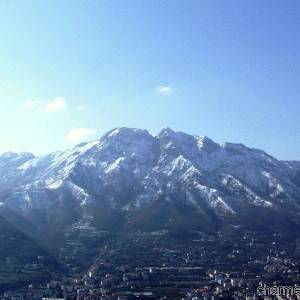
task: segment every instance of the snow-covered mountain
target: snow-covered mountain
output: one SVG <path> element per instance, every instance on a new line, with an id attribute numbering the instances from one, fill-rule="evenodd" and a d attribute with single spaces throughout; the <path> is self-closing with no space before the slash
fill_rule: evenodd
<path id="1" fill-rule="evenodd" d="M 241 144 L 226 143 L 219 144 L 206 137 L 194 136 L 179 132 L 175 132 L 168 128 L 162 130 L 157 136 L 153 136 L 145 130 L 126 128 L 117 128 L 104 135 L 101 139 L 79 145 L 72 149 L 64 152 L 58 152 L 39 157 L 26 153 L 6 153 L 0 156 L 0 212 L 6 212 L 6 216 L 17 215 L 34 225 L 44 235 L 57 233 L 87 218 L 92 221 L 93 228 L 103 229 L 112 228 L 140 229 L 175 228 L 203 229 L 212 231 L 227 224 L 245 223 L 249 225 L 265 227 L 286 232 L 296 232 L 300 226 L 300 162 L 280 161 L 260 150 L 249 148 Z"/>

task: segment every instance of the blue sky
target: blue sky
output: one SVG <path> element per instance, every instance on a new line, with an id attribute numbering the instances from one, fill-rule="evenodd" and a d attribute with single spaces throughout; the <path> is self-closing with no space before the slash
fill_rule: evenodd
<path id="1" fill-rule="evenodd" d="M 144 128 L 155 134 L 165 127 L 200 135 L 207 135 L 218 142 L 228 141 L 241 142 L 249 146 L 263 149 L 280 159 L 300 159 L 300 34 L 300 2 L 282 0 L 210 1 L 157 0 L 57 1 L 13 1 L 0 1 L 0 135 L 1 139 L 0 152 L 9 150 L 33 152 L 39 154 L 70 147 L 83 139 L 92 139 L 115 127 L 122 126 Z"/>

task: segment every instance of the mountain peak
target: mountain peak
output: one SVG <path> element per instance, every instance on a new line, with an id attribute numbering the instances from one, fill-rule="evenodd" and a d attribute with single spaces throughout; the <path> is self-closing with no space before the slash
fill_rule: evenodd
<path id="1" fill-rule="evenodd" d="M 213 140 L 206 136 L 198 136 L 196 137 L 197 141 L 197 144 L 199 148 L 208 152 L 212 152 L 218 150 L 220 147 L 221 146 L 217 143 L 213 141 Z"/>
<path id="2" fill-rule="evenodd" d="M 34 158 L 34 155 L 32 153 L 28 152 L 21 152 L 17 153 L 19 152 L 7 151 L 9 152 L 6 152 L 0 155 L 0 158 L 3 159 L 11 159 L 25 157 Z"/>
<path id="3" fill-rule="evenodd" d="M 133 136 L 146 135 L 150 135 L 148 131 L 144 129 L 131 128 L 127 127 L 117 127 L 108 132 L 104 135 L 104 138 L 111 138 L 118 137 Z"/>
<path id="4" fill-rule="evenodd" d="M 169 127 L 166 127 L 164 128 L 159 132 L 158 137 L 169 136 L 177 135 L 176 134 L 176 132 Z"/>

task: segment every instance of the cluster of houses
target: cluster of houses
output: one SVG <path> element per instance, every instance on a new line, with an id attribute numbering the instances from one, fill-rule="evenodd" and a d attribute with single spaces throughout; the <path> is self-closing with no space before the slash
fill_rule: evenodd
<path id="1" fill-rule="evenodd" d="M 295 286 L 300 283 L 300 259 L 295 251 L 294 242 L 276 234 L 263 234 L 237 227 L 233 234 L 228 235 L 223 232 L 214 235 L 210 235 L 200 232 L 184 236 L 171 236 L 167 231 L 130 233 L 122 234 L 108 241 L 100 248 L 98 257 L 88 269 L 81 273 L 74 272 L 57 280 L 53 280 L 46 285 L 31 285 L 15 291 L 7 291 L 0 296 L 0 300 L 55 299 L 86 300 L 90 299 L 109 300 L 154 299 L 188 299 L 192 300 L 209 299 L 300 299 L 299 295 L 289 295 L 263 296 L 258 294 L 257 289 L 261 283 L 265 283 L 271 286 Z"/>

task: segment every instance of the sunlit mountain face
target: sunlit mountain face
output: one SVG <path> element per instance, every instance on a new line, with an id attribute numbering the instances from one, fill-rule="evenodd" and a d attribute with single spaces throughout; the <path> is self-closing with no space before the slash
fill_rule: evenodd
<path id="1" fill-rule="evenodd" d="M 0 186 L 2 211 L 13 224 L 18 216 L 29 225 L 23 228 L 35 227 L 34 235 L 46 242 L 54 236 L 63 236 L 66 230 L 73 228 L 82 222 L 93 231 L 104 230 L 146 230 L 169 229 L 191 230 L 196 229 L 213 232 L 229 224 L 243 224 L 270 229 L 291 235 L 295 235 L 300 225 L 299 217 L 300 207 L 300 168 L 298 162 L 279 161 L 261 150 L 252 149 L 240 144 L 225 143 L 221 145 L 216 143 L 207 137 L 189 135 L 182 132 L 175 132 L 168 128 L 162 130 L 157 136 L 153 136 L 145 130 L 126 128 L 117 128 L 104 135 L 101 139 L 79 145 L 69 150 L 38 157 L 28 153 L 5 153 L 0 158 L 1 173 Z"/>

